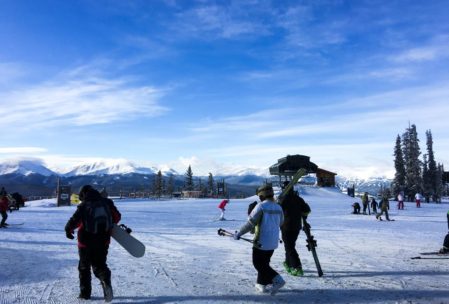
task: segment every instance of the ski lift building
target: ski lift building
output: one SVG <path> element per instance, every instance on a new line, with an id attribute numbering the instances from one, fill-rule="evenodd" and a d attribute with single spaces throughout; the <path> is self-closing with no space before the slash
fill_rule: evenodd
<path id="1" fill-rule="evenodd" d="M 314 163 L 310 161 L 310 156 L 301 155 L 297 154 L 298 155 L 288 155 L 285 157 L 278 159 L 278 162 L 270 167 L 269 171 L 271 175 L 277 175 L 279 178 L 279 183 L 282 183 L 282 181 L 287 181 L 291 180 L 294 174 L 300 169 L 304 169 L 308 175 L 310 173 L 315 173 L 317 178 L 317 185 L 324 187 L 331 187 L 335 186 L 335 177 L 337 174 L 320 168 Z"/>

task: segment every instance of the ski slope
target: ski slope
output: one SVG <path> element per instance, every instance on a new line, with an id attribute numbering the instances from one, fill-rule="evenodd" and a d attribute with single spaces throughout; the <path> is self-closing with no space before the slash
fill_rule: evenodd
<path id="1" fill-rule="evenodd" d="M 372 216 L 351 214 L 351 205 L 356 199 L 344 195 L 333 189 L 302 187 L 299 192 L 312 208 L 309 221 L 318 244 L 317 250 L 324 273 L 324 277 L 318 278 L 312 256 L 305 247 L 305 236 L 301 232 L 297 246 L 306 272 L 304 277 L 291 277 L 281 268 L 284 252 L 282 244 L 272 257 L 272 265 L 287 281 L 286 286 L 275 296 L 257 294 L 254 289 L 256 274 L 251 261 L 251 247 L 249 243 L 217 235 L 217 228 L 223 228 L 232 231 L 240 227 L 246 220 L 247 205 L 255 199 L 231 200 L 226 211 L 227 221 L 215 221 L 219 214 L 219 199 L 161 201 L 129 200 L 116 200 L 116 204 L 122 215 L 122 222 L 131 227 L 134 235 L 146 245 L 147 254 L 141 259 L 133 258 L 113 240 L 110 247 L 108 263 L 112 271 L 112 281 L 115 297 L 113 303 L 377 303 L 449 303 L 449 260 L 410 260 L 420 252 L 439 250 L 447 230 L 446 216 L 449 204 L 423 204 L 419 210 L 411 203 L 405 203 L 405 210 L 398 211 L 392 201 L 390 215 L 394 222 L 378 221 Z M 25 224 L 0 230 L 0 303 L 83 303 L 76 298 L 79 292 L 77 267 L 78 259 L 76 242 L 65 238 L 64 226 L 76 207 L 55 208 L 53 200 L 27 202 L 27 207 L 9 214 L 8 222 Z M 93 278 L 92 303 L 103 303 L 101 288 L 97 279 Z"/>

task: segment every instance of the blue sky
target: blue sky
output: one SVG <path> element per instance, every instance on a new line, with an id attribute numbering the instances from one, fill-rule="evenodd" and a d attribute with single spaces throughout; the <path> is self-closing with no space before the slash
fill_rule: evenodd
<path id="1" fill-rule="evenodd" d="M 0 159 L 23 158 L 41 158 L 52 168 L 67 168 L 82 162 L 103 159 L 127 159 L 141 164 L 171 167 L 183 173 L 190 163 L 195 174 L 252 168 L 266 168 L 287 154 L 306 154 L 319 166 L 345 176 L 394 176 L 393 151 L 396 136 L 404 131 L 409 123 L 416 123 L 423 153 L 425 150 L 425 130 L 432 130 L 437 161 L 449 166 L 449 119 L 449 3 L 445 1 L 174 1 L 29 1 L 1 0 L 0 7 L 0 127 L 2 136 Z"/>

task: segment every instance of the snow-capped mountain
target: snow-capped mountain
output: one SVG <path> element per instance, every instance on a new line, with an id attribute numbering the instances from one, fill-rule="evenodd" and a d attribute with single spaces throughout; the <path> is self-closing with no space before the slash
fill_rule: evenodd
<path id="1" fill-rule="evenodd" d="M 17 160 L 10 160 L 0 163 L 0 175 L 13 174 L 18 174 L 27 176 L 31 174 L 39 174 L 45 176 L 50 176 L 58 174 L 48 169 L 45 165 L 42 160 L 36 159 L 19 159 Z"/>
<path id="2" fill-rule="evenodd" d="M 373 177 L 366 179 L 347 179 L 343 177 L 337 177 L 337 183 L 340 188 L 343 189 L 349 188 L 354 186 L 357 193 L 367 192 L 372 195 L 377 195 L 382 189 L 386 189 L 390 187 L 392 180 L 384 177 Z"/>
<path id="3" fill-rule="evenodd" d="M 155 168 L 147 168 L 139 166 L 136 164 L 127 160 L 114 160 L 112 161 L 99 161 L 90 163 L 86 163 L 75 167 L 63 175 L 68 177 L 72 176 L 87 175 L 104 175 L 125 174 L 129 174 L 133 173 L 140 174 L 156 174 L 159 170 Z"/>

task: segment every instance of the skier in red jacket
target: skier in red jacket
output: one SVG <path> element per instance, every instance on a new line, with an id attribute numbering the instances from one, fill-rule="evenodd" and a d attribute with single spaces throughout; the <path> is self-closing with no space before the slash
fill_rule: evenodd
<path id="1" fill-rule="evenodd" d="M 7 211 L 9 206 L 9 202 L 6 196 L 7 195 L 1 195 L 0 200 L 0 213 L 2 217 L 2 220 L 0 224 L 0 228 L 6 228 L 7 224 L 6 223 L 7 216 L 8 218 Z"/>
<path id="2" fill-rule="evenodd" d="M 225 210 L 226 205 L 230 202 L 229 201 L 228 199 L 223 199 L 225 200 L 222 200 L 218 206 L 218 207 L 221 211 L 221 213 L 219 219 L 220 220 L 225 220 L 224 216 Z"/>

